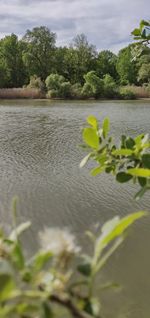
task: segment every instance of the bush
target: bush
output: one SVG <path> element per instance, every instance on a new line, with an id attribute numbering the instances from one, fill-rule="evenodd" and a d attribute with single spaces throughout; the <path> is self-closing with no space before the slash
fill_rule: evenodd
<path id="1" fill-rule="evenodd" d="M 83 87 L 81 92 L 82 98 L 89 98 L 94 97 L 93 91 L 91 85 L 89 83 L 85 83 Z"/>
<path id="2" fill-rule="evenodd" d="M 51 74 L 46 78 L 45 85 L 46 83 L 46 88 L 49 90 L 59 90 L 60 87 L 63 82 L 65 82 L 65 78 L 63 76 L 56 74 Z"/>
<path id="3" fill-rule="evenodd" d="M 104 96 L 109 98 L 116 97 L 117 95 L 117 88 L 116 83 L 112 77 L 108 74 L 107 73 L 104 77 L 103 81 L 104 83 Z"/>
<path id="4" fill-rule="evenodd" d="M 75 83 L 75 84 L 71 86 L 71 97 L 75 99 L 82 99 L 83 98 L 82 93 L 82 89 L 83 89 L 80 83 Z"/>
<path id="5" fill-rule="evenodd" d="M 120 89 L 120 97 L 126 100 L 131 100 L 136 99 L 136 96 L 134 92 L 129 89 L 125 87 L 124 87 Z"/>
<path id="6" fill-rule="evenodd" d="M 103 96 L 104 90 L 104 85 L 103 80 L 98 77 L 95 72 L 96 71 L 91 71 L 87 73 L 84 77 L 86 84 L 90 85 L 85 88 L 84 89 L 86 92 L 87 88 L 88 87 L 90 87 L 89 88 L 92 93 L 93 97 L 98 98 Z"/>
<path id="7" fill-rule="evenodd" d="M 28 85 L 27 84 L 27 88 L 38 89 L 42 92 L 45 90 L 45 85 L 42 81 L 40 77 L 38 77 L 35 75 L 30 77 L 30 81 Z"/>
<path id="8" fill-rule="evenodd" d="M 60 98 L 71 98 L 71 83 L 69 82 L 65 82 L 61 84 L 59 90 L 59 92 L 58 93 Z"/>
<path id="9" fill-rule="evenodd" d="M 58 97 L 59 93 L 58 95 L 58 90 L 52 89 L 53 90 L 49 90 L 46 96 L 48 99 L 58 98 L 59 96 Z"/>

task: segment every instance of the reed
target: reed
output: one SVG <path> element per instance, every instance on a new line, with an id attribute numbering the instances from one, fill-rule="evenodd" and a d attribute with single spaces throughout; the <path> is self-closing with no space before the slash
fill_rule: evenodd
<path id="1" fill-rule="evenodd" d="M 4 89 L 0 89 L 0 99 L 36 99 L 45 98 L 45 97 L 44 93 L 37 89 L 31 88 L 2 88 Z"/>

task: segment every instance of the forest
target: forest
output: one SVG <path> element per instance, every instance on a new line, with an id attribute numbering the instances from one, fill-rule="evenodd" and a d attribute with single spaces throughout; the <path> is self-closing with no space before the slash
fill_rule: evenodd
<path id="1" fill-rule="evenodd" d="M 72 98 L 76 99 L 93 98 L 121 98 L 130 99 L 135 98 L 138 91 L 149 94 L 150 68 L 150 47 L 144 45 L 140 47 L 140 53 L 135 42 L 119 51 L 118 55 L 108 50 L 104 50 L 99 52 L 95 46 L 88 42 L 87 37 L 83 34 L 77 35 L 69 46 L 59 47 L 56 44 L 56 33 L 51 32 L 50 29 L 44 26 L 40 26 L 26 31 L 25 35 L 20 40 L 16 34 L 7 35 L 0 40 L 0 89 L 22 88 L 37 89 L 41 92 L 42 96 L 46 96 L 49 98 Z"/>

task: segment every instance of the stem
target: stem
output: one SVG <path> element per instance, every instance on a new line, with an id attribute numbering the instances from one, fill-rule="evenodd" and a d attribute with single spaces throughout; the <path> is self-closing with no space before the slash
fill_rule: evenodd
<path id="1" fill-rule="evenodd" d="M 54 302 L 65 307 L 69 310 L 72 315 L 72 317 L 77 318 L 91 318 L 91 315 L 88 314 L 78 309 L 77 307 L 71 300 L 68 296 L 64 296 L 64 297 L 56 295 L 51 295 L 50 297 L 50 301 Z"/>

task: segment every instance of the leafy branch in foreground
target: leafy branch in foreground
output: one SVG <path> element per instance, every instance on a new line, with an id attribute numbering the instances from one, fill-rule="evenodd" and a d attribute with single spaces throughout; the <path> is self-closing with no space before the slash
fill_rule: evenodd
<path id="1" fill-rule="evenodd" d="M 139 192 L 136 194 L 135 198 L 138 199 L 142 197 L 147 190 L 150 190 L 150 152 L 149 154 L 150 146 L 150 141 L 148 133 L 147 135 L 141 134 L 134 138 L 122 135 L 118 148 L 113 142 L 113 138 L 109 136 L 110 123 L 108 118 L 105 118 L 103 122 L 101 128 L 95 117 L 91 115 L 87 119 L 89 126 L 83 129 L 82 135 L 84 143 L 83 148 L 89 152 L 87 156 L 80 162 L 80 167 L 83 167 L 88 161 L 90 159 L 94 160 L 98 165 L 90 171 L 93 177 L 104 172 L 106 173 L 110 173 L 115 176 L 116 180 L 121 183 L 127 182 L 131 180 L 135 183 L 138 183 L 141 187 Z"/>
<path id="2" fill-rule="evenodd" d="M 65 308 L 65 318 L 70 313 L 71 317 L 81 318 L 100 317 L 100 304 L 99 299 L 94 296 L 95 277 L 101 270 L 111 256 L 124 240 L 127 228 L 137 220 L 147 213 L 141 211 L 127 216 L 123 218 L 117 216 L 105 223 L 102 228 L 100 234 L 97 238 L 91 233 L 87 233 L 92 239 L 94 252 L 92 256 L 83 254 L 80 249 L 76 244 L 75 237 L 66 229 L 53 229 L 48 228 L 39 234 L 41 249 L 30 258 L 26 257 L 24 249 L 19 236 L 30 226 L 30 222 L 24 223 L 18 226 L 13 226 L 13 230 L 8 236 L 1 228 L 0 235 L 0 318 L 43 318 L 62 317 Z M 106 288 L 115 286 L 111 283 L 107 283 L 105 286 L 101 286 L 101 292 Z M 78 264 L 76 269 L 74 264 Z"/>
<path id="3" fill-rule="evenodd" d="M 150 42 L 150 21 L 141 20 L 139 27 L 139 28 L 134 29 L 131 34 L 134 36 L 134 40 L 139 41 L 141 42 L 139 43 L 149 44 Z"/>

